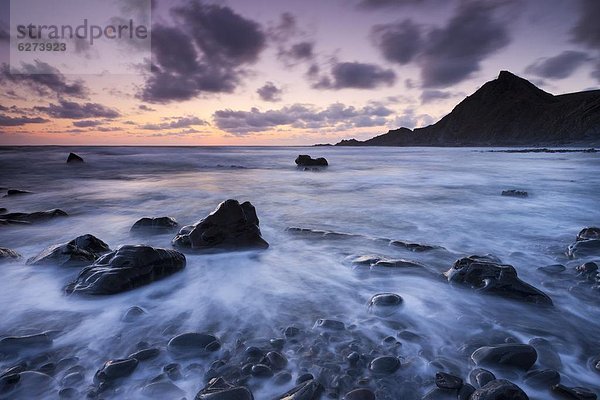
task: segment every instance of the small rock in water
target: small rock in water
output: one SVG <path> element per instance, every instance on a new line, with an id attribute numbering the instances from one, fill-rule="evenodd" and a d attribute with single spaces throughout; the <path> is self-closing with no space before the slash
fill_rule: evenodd
<path id="1" fill-rule="evenodd" d="M 344 323 L 340 321 L 328 319 L 318 319 L 315 324 L 315 327 L 324 329 L 340 331 L 345 330 L 346 328 Z"/>
<path id="2" fill-rule="evenodd" d="M 19 195 L 32 194 L 32 192 L 24 190 L 16 189 L 9 189 L 4 197 L 19 196 Z"/>
<path id="3" fill-rule="evenodd" d="M 323 391 L 323 387 L 319 383 L 314 380 L 309 380 L 301 383 L 287 392 L 283 394 L 276 397 L 277 400 L 316 400 L 320 399 L 320 396 Z M 238 399 L 241 400 L 246 400 L 244 399 Z"/>
<path id="4" fill-rule="evenodd" d="M 266 354 L 266 360 L 268 361 L 268 365 L 273 369 L 276 370 L 280 370 L 286 367 L 288 363 L 288 362 L 287 358 L 280 353 L 275 351 L 271 351 Z"/>
<path id="5" fill-rule="evenodd" d="M 525 383 L 530 386 L 540 388 L 550 388 L 560 382 L 560 374 L 556 370 L 552 369 L 546 369 L 542 370 L 532 370 L 527 373 L 524 380 Z"/>
<path id="6" fill-rule="evenodd" d="M 220 348 L 220 341 L 214 336 L 209 334 L 192 332 L 178 335 L 171 339 L 168 344 L 168 349 L 176 354 L 193 356 L 196 355 L 200 355 L 215 351 Z"/>
<path id="7" fill-rule="evenodd" d="M 469 400 L 529 400 L 529 398 L 524 391 L 510 381 L 502 379 L 497 379 L 476 390 L 471 396 Z"/>
<path id="8" fill-rule="evenodd" d="M 376 400 L 376 397 L 374 393 L 370 389 L 364 388 L 358 388 L 360 389 L 355 389 L 347 393 L 343 398 L 343 400 Z"/>
<path id="9" fill-rule="evenodd" d="M 84 162 L 83 158 L 76 154 L 71 152 L 68 156 L 66 163 L 82 163 Z"/>
<path id="10" fill-rule="evenodd" d="M 156 217 L 152 218 L 146 217 L 142 218 L 135 222 L 129 231 L 136 233 L 157 233 L 170 232 L 176 229 L 179 225 L 177 221 L 172 217 L 164 216 L 166 217 Z"/>
<path id="11" fill-rule="evenodd" d="M 590 275 L 595 275 L 598 271 L 598 265 L 594 262 L 587 262 L 577 267 L 576 266 L 576 270 L 578 274 L 578 275 L 586 277 Z"/>
<path id="12" fill-rule="evenodd" d="M 324 158 L 319 158 L 313 159 L 311 156 L 307 155 L 299 155 L 296 159 L 295 161 L 296 165 L 306 167 L 324 166 L 328 166 L 328 161 Z"/>
<path id="13" fill-rule="evenodd" d="M 554 264 L 552 265 L 551 265 L 539 267 L 537 269 L 547 274 L 558 274 L 563 272 L 566 270 L 566 266 L 565 266 L 561 264 Z"/>
<path id="14" fill-rule="evenodd" d="M 251 374 L 256 377 L 269 377 L 273 376 L 273 372 L 271 368 L 268 366 L 264 364 L 256 364 L 252 366 L 251 370 Z"/>
<path id="15" fill-rule="evenodd" d="M 97 383 L 111 381 L 131 375 L 137 367 L 138 363 L 137 359 L 130 358 L 128 359 L 110 360 L 105 363 L 101 369 L 96 372 L 94 379 Z"/>
<path id="16" fill-rule="evenodd" d="M 8 210 L 6 208 L 0 207 L 0 214 L 5 214 Z"/>
<path id="17" fill-rule="evenodd" d="M 4 248 L 0 247 L 0 263 L 13 262 L 17 261 L 21 259 L 21 255 L 15 251 L 7 248 Z"/>
<path id="18" fill-rule="evenodd" d="M 229 200 L 222 202 L 210 215 L 193 225 L 183 227 L 172 241 L 174 246 L 199 250 L 226 250 L 264 249 L 268 248 L 268 243 L 262 238 L 259 226 L 259 221 L 254 206 L 249 202 L 240 203 L 236 200 Z"/>
<path id="19" fill-rule="evenodd" d="M 576 238 L 576 241 L 582 241 L 587 240 L 600 239 L 600 228 L 596 227 L 586 227 L 579 232 Z"/>
<path id="20" fill-rule="evenodd" d="M 441 372 L 437 372 L 435 376 L 435 383 L 438 388 L 451 390 L 460 389 L 463 385 L 463 380 L 459 377 L 447 373 Z"/>
<path id="21" fill-rule="evenodd" d="M 181 399 L 185 397 L 185 392 L 175 384 L 169 381 L 157 381 L 159 382 L 154 382 L 147 385 L 142 388 L 142 393 L 147 397 L 159 399 Z"/>
<path id="22" fill-rule="evenodd" d="M 125 322 L 133 322 L 135 321 L 145 314 L 146 314 L 146 311 L 140 307 L 136 306 L 134 306 L 129 308 L 125 314 L 122 319 Z"/>
<path id="23" fill-rule="evenodd" d="M 51 246 L 45 249 L 36 256 L 27 260 L 27 264 L 32 265 L 55 265 L 67 267 L 79 267 L 91 264 L 103 254 L 110 252 L 109 246 L 101 240 L 90 234 L 86 234 L 78 237 L 66 243 Z"/>
<path id="24" fill-rule="evenodd" d="M 204 388 L 196 395 L 195 400 L 254 400 L 252 393 L 247 388 L 240 386 L 234 386 L 221 377 L 211 379 L 206 387 Z"/>
<path id="25" fill-rule="evenodd" d="M 517 197 L 521 198 L 525 198 L 528 197 L 528 192 L 520 190 L 510 189 L 512 190 L 506 190 L 502 191 L 502 196 Z"/>
<path id="26" fill-rule="evenodd" d="M 273 382 L 277 385 L 284 385 L 291 381 L 292 380 L 292 376 L 290 372 L 286 371 L 279 371 L 273 378 Z"/>
<path id="27" fill-rule="evenodd" d="M 567 255 L 571 258 L 584 257 L 589 256 L 600 255 L 600 239 L 590 239 L 588 240 L 584 240 L 578 241 L 570 245 L 567 250 Z"/>
<path id="28" fill-rule="evenodd" d="M 546 294 L 532 286 L 520 280 L 514 267 L 510 265 L 504 265 L 492 260 L 488 257 L 471 256 L 457 260 L 451 268 L 444 273 L 450 283 L 459 284 L 470 287 L 478 291 L 517 300 L 544 305 L 552 305 L 552 300 Z"/>
<path id="29" fill-rule="evenodd" d="M 0 353 L 12 353 L 32 348 L 45 347 L 51 346 L 53 342 L 54 332 L 50 331 L 36 334 L 17 336 L 11 336 L 0 339 Z"/>
<path id="30" fill-rule="evenodd" d="M 528 343 L 535 348 L 538 354 L 538 358 L 537 362 L 542 366 L 548 368 L 559 370 L 562 368 L 562 362 L 560 357 L 551 342 L 546 339 L 542 338 L 532 338 Z"/>
<path id="31" fill-rule="evenodd" d="M 593 392 L 586 388 L 576 387 L 568 387 L 561 384 L 556 385 L 551 388 L 554 392 L 566 397 L 567 398 L 577 400 L 597 400 L 597 395 L 593 393 Z"/>
<path id="32" fill-rule="evenodd" d="M 457 395 L 457 399 L 460 400 L 469 400 L 471 399 L 471 395 L 476 391 L 475 387 L 467 383 L 465 383 L 459 390 Z"/>
<path id="33" fill-rule="evenodd" d="M 495 346 L 485 346 L 478 349 L 471 356 L 472 360 L 478 365 L 485 365 L 498 366 L 513 367 L 525 370 L 530 369 L 537 360 L 537 353 L 534 347 L 524 344 L 500 344 Z"/>
<path id="34" fill-rule="evenodd" d="M 371 361 L 369 368 L 371 371 L 377 374 L 391 374 L 395 372 L 399 369 L 401 365 L 400 361 L 397 357 L 389 356 L 380 356 Z"/>
<path id="35" fill-rule="evenodd" d="M 138 360 L 139 361 L 143 361 L 151 359 L 157 357 L 160 353 L 160 349 L 156 348 L 146 348 L 148 349 L 143 349 L 131 354 L 128 358 L 134 358 Z"/>
<path id="36" fill-rule="evenodd" d="M 4 224 L 28 224 L 47 221 L 59 217 L 64 217 L 69 215 L 67 213 L 59 209 L 51 209 L 51 210 L 35 212 L 31 213 L 14 213 L 2 214 L 0 217 L 0 225 L 4 220 Z"/>
<path id="37" fill-rule="evenodd" d="M 396 294 L 392 293 L 380 293 L 373 296 L 368 303 L 368 307 L 370 311 L 379 316 L 388 316 L 394 313 L 403 303 L 402 297 Z"/>
<path id="38" fill-rule="evenodd" d="M 77 293 L 95 295 L 104 295 L 118 293 L 144 285 L 172 274 L 185 268 L 186 262 L 185 256 L 176 250 L 169 250 L 140 245 L 136 246 L 126 245 L 101 257 L 92 265 L 83 269 L 75 281 L 68 285 L 65 289 L 67 293 Z"/>

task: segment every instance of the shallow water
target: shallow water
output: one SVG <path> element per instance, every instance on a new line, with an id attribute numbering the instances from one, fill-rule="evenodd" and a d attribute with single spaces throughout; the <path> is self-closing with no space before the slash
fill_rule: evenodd
<path id="1" fill-rule="evenodd" d="M 142 362 L 135 371 L 104 398 L 145 398 L 140 389 L 172 362 L 180 362 L 185 377 L 175 382 L 191 399 L 204 385 L 204 375 L 213 361 L 238 348 L 280 336 L 287 325 L 301 328 L 304 342 L 283 347 L 294 379 L 305 370 L 317 375 L 328 359 L 338 363 L 339 344 L 358 340 L 366 353 L 400 356 L 404 364 L 391 381 L 372 378 L 367 385 L 388 398 L 419 398 L 433 386 L 433 377 L 441 364 L 466 379 L 472 365 L 461 347 L 479 337 L 513 338 L 524 343 L 537 336 L 551 340 L 562 360 L 562 383 L 599 390 L 600 375 L 589 367 L 590 359 L 600 354 L 598 292 L 579 282 L 573 267 L 594 258 L 568 260 L 564 252 L 582 227 L 600 225 L 600 154 L 490 153 L 479 149 L 393 148 L 76 148 L 47 147 L 43 148 L 0 148 L 0 187 L 30 190 L 33 194 L 0 199 L 0 206 L 12 212 L 31 212 L 54 208 L 65 210 L 70 217 L 30 226 L 0 227 L 0 247 L 10 247 L 23 255 L 23 262 L 3 264 L 0 282 L 0 337 L 58 329 L 52 346 L 0 358 L 0 372 L 22 360 L 54 362 L 73 355 L 85 369 L 85 381 L 75 385 L 83 394 L 104 361 L 124 357 L 147 344 L 163 349 L 159 358 Z M 203 255 L 186 253 L 187 266 L 182 272 L 139 289 L 108 297 L 85 298 L 64 295 L 62 288 L 77 275 L 79 269 L 27 266 L 24 261 L 49 245 L 68 241 L 89 232 L 112 246 L 143 243 L 169 248 L 173 234 L 146 237 L 132 236 L 128 229 L 140 217 L 170 215 L 186 226 L 202 218 L 228 197 L 251 202 L 256 207 L 263 237 L 271 244 L 267 251 Z M 522 279 L 546 292 L 555 302 L 552 311 L 451 286 L 439 275 L 461 256 L 489 253 L 516 267 Z M 164 349 L 170 337 L 189 331 L 213 333 L 220 338 L 224 349 L 206 358 L 176 359 Z M 401 271 L 371 272 L 353 268 L 347 261 L 347 256 L 369 254 L 414 260 L 424 264 L 431 273 Z M 389 291 L 403 296 L 403 306 L 392 316 L 380 317 L 369 312 L 367 304 L 372 294 Z M 278 387 L 268 380 L 251 379 L 248 383 L 256 399 L 269 399 L 288 390 L 294 382 Z M 328 158 L 331 167 L 319 172 L 298 170 L 292 161 L 300 152 Z M 384 238 L 443 246 L 446 250 L 416 253 L 373 239 Z M 290 226 L 362 235 L 348 239 L 331 240 L 315 235 L 301 235 L 285 231 Z M 312 327 L 319 317 L 343 321 L 348 329 L 331 337 Z M 521 386 L 533 398 L 550 398 L 548 393 L 526 386 L 521 374 L 497 372 Z M 130 306 L 140 306 L 148 312 L 132 324 L 121 320 Z M 567 271 L 555 277 L 543 273 L 537 267 L 559 263 L 567 266 Z M 499 196 L 506 189 L 528 190 L 528 199 Z M 87 161 L 82 165 L 66 165 L 68 151 L 75 151 Z M 321 347 L 319 355 L 306 356 L 306 347 L 313 343 Z M 403 330 L 417 334 L 419 339 L 407 340 L 397 334 Z M 394 346 L 381 343 L 390 334 L 401 343 Z M 55 372 L 56 389 L 63 376 Z"/>

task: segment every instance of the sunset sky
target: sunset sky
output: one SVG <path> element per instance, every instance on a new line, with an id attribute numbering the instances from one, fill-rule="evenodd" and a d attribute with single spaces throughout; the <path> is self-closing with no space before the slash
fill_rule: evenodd
<path id="1" fill-rule="evenodd" d="M 300 0 L 156 1 L 152 11 L 152 71 L 127 74 L 75 75 L 57 68 L 47 75 L 11 74 L 9 67 L 10 6 L 8 0 L 0 0 L 0 144 L 278 145 L 296 145 L 333 142 L 346 138 L 364 139 L 403 126 L 411 128 L 432 124 L 484 83 L 494 78 L 504 69 L 526 78 L 553 94 L 600 88 L 600 0 Z"/>

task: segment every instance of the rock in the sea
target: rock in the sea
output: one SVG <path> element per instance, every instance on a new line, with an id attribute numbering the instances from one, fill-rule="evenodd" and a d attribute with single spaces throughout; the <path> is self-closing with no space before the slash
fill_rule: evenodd
<path id="1" fill-rule="evenodd" d="M 67 213 L 59 209 L 54 209 L 50 210 L 30 213 L 9 213 L 0 215 L 0 224 L 27 224 L 46 221 L 55 218 L 68 216 Z"/>
<path id="2" fill-rule="evenodd" d="M 558 384 L 552 387 L 552 389 L 555 392 L 569 399 L 578 400 L 597 400 L 597 395 L 588 389 L 579 387 L 568 387 L 561 384 Z"/>
<path id="3" fill-rule="evenodd" d="M 587 277 L 591 275 L 595 275 L 598 271 L 598 265 L 594 262 L 588 262 L 583 264 L 576 267 L 576 272 L 577 272 L 579 276 Z"/>
<path id="4" fill-rule="evenodd" d="M 443 389 L 452 390 L 456 390 L 460 389 L 463 385 L 463 380 L 459 377 L 441 371 L 436 373 L 435 378 L 435 383 L 438 388 Z"/>
<path id="5" fill-rule="evenodd" d="M 444 273 L 450 283 L 463 285 L 484 293 L 487 293 L 521 301 L 545 305 L 552 305 L 552 300 L 546 294 L 532 286 L 520 280 L 514 267 L 510 265 L 504 265 L 489 257 L 471 256 L 457 260 L 452 267 Z"/>
<path id="6" fill-rule="evenodd" d="M 323 386 L 314 380 L 308 380 L 301 383 L 282 395 L 277 396 L 276 400 L 319 400 L 323 391 Z"/>
<path id="7" fill-rule="evenodd" d="M 157 233 L 170 232 L 174 230 L 178 227 L 178 222 L 172 217 L 164 216 L 166 217 L 153 217 L 155 218 L 146 217 L 142 218 L 135 222 L 130 231 L 136 233 Z"/>
<path id="8" fill-rule="evenodd" d="M 221 346 L 218 338 L 210 334 L 202 333 L 190 332 L 175 336 L 168 342 L 168 349 L 173 353 L 177 355 L 190 356 L 203 355 L 218 350 Z"/>
<path id="9" fill-rule="evenodd" d="M 359 388 L 351 391 L 346 394 L 343 398 L 343 400 L 376 400 L 376 397 L 374 393 L 370 389 L 364 388 Z"/>
<path id="10" fill-rule="evenodd" d="M 169 381 L 156 381 L 158 382 L 153 382 L 147 385 L 142 388 L 142 394 L 149 398 L 162 399 L 181 399 L 185 398 L 185 392 L 175 384 Z"/>
<path id="11" fill-rule="evenodd" d="M 413 268 L 426 268 L 422 265 L 414 261 L 403 259 L 394 259 L 383 257 L 367 255 L 363 255 L 352 259 L 352 264 L 357 265 L 362 265 L 370 267 L 371 269 L 386 268 L 394 268 L 398 269 Z"/>
<path id="12" fill-rule="evenodd" d="M 315 159 L 308 155 L 299 155 L 296 159 L 295 161 L 296 165 L 306 167 L 324 166 L 328 166 L 328 163 L 326 159 L 321 157 Z"/>
<path id="13" fill-rule="evenodd" d="M 550 275 L 559 274 L 565 271 L 567 267 L 561 264 L 553 264 L 551 265 L 543 266 L 536 268 L 540 271 Z"/>
<path id="14" fill-rule="evenodd" d="M 567 250 L 567 255 L 571 258 L 584 257 L 589 256 L 600 255 L 600 239 L 590 239 L 588 240 L 581 240 L 574 243 L 569 246 Z"/>
<path id="15" fill-rule="evenodd" d="M 78 293 L 94 295 L 105 295 L 118 293 L 147 284 L 165 277 L 183 269 L 186 264 L 185 256 L 178 251 L 163 249 L 142 245 L 126 245 L 113 252 L 106 254 L 100 258 L 92 265 L 83 269 L 75 281 L 69 284 L 65 289 L 67 293 Z"/>
<path id="16" fill-rule="evenodd" d="M 396 311 L 403 303 L 402 297 L 394 293 L 380 293 L 373 296 L 368 303 L 368 307 L 370 311 L 379 316 L 388 316 L 396 312 Z"/>
<path id="17" fill-rule="evenodd" d="M 8 262 L 12 262 L 17 261 L 21 259 L 21 255 L 12 249 L 0 247 L 0 264 Z"/>
<path id="18" fill-rule="evenodd" d="M 483 365 L 512 367 L 524 370 L 530 369 L 535 363 L 537 359 L 537 352 L 533 346 L 525 344 L 516 344 L 509 343 L 492 346 L 487 346 L 481 347 L 473 352 L 471 359 L 478 365 Z"/>
<path id="19" fill-rule="evenodd" d="M 0 207 L 0 214 L 5 214 L 8 210 L 6 208 L 2 207 Z"/>
<path id="20" fill-rule="evenodd" d="M 529 398 L 524 391 L 510 381 L 502 379 L 497 379 L 476 390 L 471 396 L 469 400 L 529 400 Z"/>
<path id="21" fill-rule="evenodd" d="M 78 237 L 66 243 L 51 246 L 45 249 L 36 256 L 29 259 L 26 264 L 35 265 L 55 265 L 69 267 L 79 267 L 91 264 L 103 254 L 110 252 L 110 247 L 104 242 L 91 234 L 87 234 Z"/>
<path id="22" fill-rule="evenodd" d="M 342 322 L 337 320 L 327 319 L 318 319 L 315 324 L 315 327 L 318 328 L 330 330 L 342 331 L 346 329 L 345 324 Z"/>
<path id="23" fill-rule="evenodd" d="M 400 360 L 396 357 L 390 356 L 381 356 L 372 360 L 368 368 L 374 373 L 379 374 L 391 374 L 395 372 L 400 368 L 401 364 Z"/>
<path id="24" fill-rule="evenodd" d="M 83 158 L 76 154 L 71 152 L 68 156 L 66 163 L 82 163 L 84 162 Z"/>
<path id="25" fill-rule="evenodd" d="M 236 200 L 229 199 L 223 202 L 209 215 L 194 225 L 183 227 L 172 241 L 173 245 L 184 248 L 189 248 L 197 250 L 229 250 L 262 249 L 268 248 L 268 244 L 261 236 L 259 221 L 254 206 L 249 202 L 240 203 Z"/>
<path id="26" fill-rule="evenodd" d="M 17 353 L 22 350 L 26 350 L 34 348 L 44 348 L 52 345 L 55 334 L 53 331 L 44 332 L 35 334 L 16 336 L 10 336 L 0 339 L 0 353 Z"/>
<path id="27" fill-rule="evenodd" d="M 525 377 L 524 381 L 527 385 L 538 388 L 550 388 L 560 382 L 560 374 L 556 370 L 552 369 L 545 369 L 541 370 L 532 370 L 527 373 Z"/>
<path id="28" fill-rule="evenodd" d="M 94 379 L 97 382 L 104 382 L 113 381 L 113 380 L 126 377 L 132 374 L 137 367 L 139 362 L 136 358 L 129 358 L 128 359 L 110 360 L 105 363 L 101 369 L 96 372 Z"/>
<path id="29" fill-rule="evenodd" d="M 221 377 L 211 379 L 206 387 L 204 388 L 196 395 L 195 400 L 253 400 L 254 398 L 251 392 L 246 387 L 240 386 L 234 386 Z"/>
<path id="30" fill-rule="evenodd" d="M 515 197 L 524 198 L 528 197 L 528 192 L 520 190 L 510 189 L 512 190 L 506 190 L 502 191 L 502 196 Z"/>
<path id="31" fill-rule="evenodd" d="M 8 190 L 4 197 L 9 197 L 23 195 L 28 194 L 32 194 L 32 192 L 24 190 L 16 189 L 8 189 Z"/>
<path id="32" fill-rule="evenodd" d="M 600 228 L 596 227 L 586 227 L 579 232 L 576 238 L 576 241 L 582 241 L 587 240 L 600 239 Z"/>

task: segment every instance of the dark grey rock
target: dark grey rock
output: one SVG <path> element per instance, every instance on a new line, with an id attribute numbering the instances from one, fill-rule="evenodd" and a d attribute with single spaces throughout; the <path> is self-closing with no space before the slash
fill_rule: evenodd
<path id="1" fill-rule="evenodd" d="M 271 351 L 266 354 L 266 362 L 267 360 L 269 366 L 274 370 L 279 370 L 283 369 L 287 366 L 288 362 L 287 358 L 280 353 L 275 351 Z"/>
<path id="2" fill-rule="evenodd" d="M 539 267 L 538 266 L 538 270 L 550 275 L 557 274 L 564 272 L 566 270 L 566 266 L 565 266 L 561 264 L 555 264 L 551 265 Z"/>
<path id="3" fill-rule="evenodd" d="M 40 222 L 44 222 L 52 219 L 57 218 L 68 216 L 67 213 L 59 209 L 51 209 L 51 210 L 35 212 L 31 213 L 9 213 L 0 215 L 0 225 L 13 224 L 30 224 Z"/>
<path id="4" fill-rule="evenodd" d="M 134 307 L 130 307 L 124 315 L 122 319 L 122 321 L 130 323 L 131 322 L 133 322 L 137 320 L 146 313 L 146 311 L 140 307 L 136 306 L 132 306 Z"/>
<path id="5" fill-rule="evenodd" d="M 134 358 L 138 360 L 139 361 L 143 361 L 155 358 L 160 354 L 160 349 L 156 348 L 146 348 L 148 349 L 143 349 L 129 355 L 128 358 Z"/>
<path id="6" fill-rule="evenodd" d="M 315 327 L 323 329 L 339 331 L 342 331 L 346 329 L 345 325 L 343 322 L 335 320 L 329 319 L 318 319 L 315 324 Z"/>
<path id="7" fill-rule="evenodd" d="M 68 156 L 66 163 L 82 163 L 84 162 L 83 158 L 76 154 L 71 152 Z"/>
<path id="8" fill-rule="evenodd" d="M 99 258 L 101 255 L 111 251 L 109 247 L 105 242 L 90 234 L 86 234 L 78 237 L 66 243 L 59 244 L 48 247 L 36 256 L 27 260 L 27 264 L 32 265 L 54 265 L 68 267 L 79 267 L 89 265 Z"/>
<path id="9" fill-rule="evenodd" d="M 210 334 L 191 332 L 178 335 L 171 339 L 168 344 L 168 349 L 175 354 L 192 356 L 197 355 L 201 355 L 218 350 L 220 347 L 220 343 L 217 337 Z"/>
<path id="10" fill-rule="evenodd" d="M 279 371 L 273 378 L 273 382 L 277 385 L 284 385 L 291 381 L 292 380 L 292 376 L 290 372 L 286 371 Z"/>
<path id="11" fill-rule="evenodd" d="M 179 225 L 177 221 L 172 217 L 164 216 L 166 217 L 156 217 L 152 218 L 146 217 L 142 218 L 135 222 L 130 231 L 134 233 L 164 233 L 171 232 L 177 229 Z"/>
<path id="12" fill-rule="evenodd" d="M 370 389 L 364 388 L 359 388 L 351 391 L 347 393 L 346 394 L 343 398 L 343 400 L 376 400 L 376 397 L 374 393 Z"/>
<path id="13" fill-rule="evenodd" d="M 544 369 L 542 370 L 534 370 L 528 371 L 525 377 L 524 382 L 528 385 L 533 387 L 542 388 L 550 388 L 560 382 L 560 374 L 556 370 L 552 369 Z"/>
<path id="14" fill-rule="evenodd" d="M 20 260 L 21 259 L 21 255 L 12 249 L 0 247 L 0 264 L 10 262 L 15 262 Z"/>
<path id="15" fill-rule="evenodd" d="M 595 275 L 598 271 L 598 265 L 594 262 L 587 262 L 583 264 L 576 267 L 576 272 L 577 272 L 579 276 L 587 277 L 591 275 Z"/>
<path id="16" fill-rule="evenodd" d="M 488 383 L 496 379 L 495 375 L 492 372 L 482 368 L 475 368 L 470 372 L 469 376 L 469 380 L 472 385 L 477 388 L 483 387 Z"/>
<path id="17" fill-rule="evenodd" d="M 588 389 L 579 387 L 568 387 L 561 384 L 558 384 L 552 387 L 552 389 L 554 392 L 559 394 L 567 398 L 577 400 L 597 400 L 597 395 Z"/>
<path id="18" fill-rule="evenodd" d="M 559 370 L 562 368 L 562 362 L 560 357 L 558 353 L 555 349 L 552 343 L 546 339 L 542 338 L 532 338 L 528 343 L 536 349 L 538 355 L 538 359 L 537 361 L 541 366 L 552 369 Z"/>
<path id="19" fill-rule="evenodd" d="M 510 265 L 503 265 L 488 257 L 470 256 L 456 261 L 453 266 L 445 274 L 450 283 L 466 286 L 483 293 L 496 295 L 511 299 L 543 305 L 552 305 L 552 300 L 546 294 L 532 286 L 520 280 L 514 267 Z"/>
<path id="20" fill-rule="evenodd" d="M 485 346 L 478 349 L 474 352 L 471 357 L 475 364 L 482 365 L 512 367 L 525 370 L 530 369 L 535 363 L 537 359 L 537 353 L 534 347 L 524 344 L 500 344 L 493 346 Z"/>
<path id="21" fill-rule="evenodd" d="M 386 316 L 390 315 L 396 311 L 403 303 L 402 297 L 396 294 L 392 293 L 380 293 L 373 296 L 368 303 L 368 307 L 370 311 L 377 315 L 382 316 Z"/>
<path id="22" fill-rule="evenodd" d="M 389 356 L 381 356 L 372 360 L 368 368 L 374 373 L 379 374 L 391 374 L 395 372 L 399 369 L 401 365 L 400 361 L 397 357 Z"/>
<path id="23" fill-rule="evenodd" d="M 41 333 L 28 335 L 14 336 L 10 336 L 0 339 L 0 353 L 13 353 L 28 349 L 43 347 L 48 347 L 52 345 L 54 337 L 54 332 L 49 331 Z"/>
<path id="24" fill-rule="evenodd" d="M 571 258 L 584 257 L 589 256 L 600 255 L 600 239 L 590 239 L 588 240 L 584 240 L 578 241 L 569 246 L 567 250 L 567 255 Z"/>
<path id="25" fill-rule="evenodd" d="M 83 269 L 75 281 L 66 287 L 67 293 L 77 293 L 95 295 L 105 295 L 118 293 L 150 283 L 170 275 L 185 268 L 186 262 L 185 256 L 178 251 L 162 249 L 141 245 L 135 246 L 127 245 L 101 257 L 92 265 Z"/>
<path id="26" fill-rule="evenodd" d="M 159 381 L 157 382 L 153 382 L 147 385 L 142 388 L 142 394 L 148 397 L 152 398 L 161 399 L 184 399 L 186 392 L 173 383 L 169 381 Z"/>
<path id="27" fill-rule="evenodd" d="M 101 369 L 96 372 L 94 379 L 97 383 L 106 382 L 112 381 L 117 379 L 126 377 L 130 375 L 134 372 L 138 365 L 138 360 L 133 358 L 126 359 L 110 360 L 105 363 Z"/>
<path id="28" fill-rule="evenodd" d="M 459 390 L 457 396 L 457 400 L 469 400 L 471 399 L 471 395 L 475 392 L 476 388 L 470 384 L 466 383 Z"/>
<path id="29" fill-rule="evenodd" d="M 261 249 L 268 249 L 268 244 L 261 236 L 259 221 L 254 206 L 249 202 L 240 203 L 236 200 L 229 199 L 223 202 L 209 215 L 194 225 L 183 227 L 172 241 L 174 246 L 199 250 L 219 250 L 223 251 L 230 250 Z"/>
<path id="30" fill-rule="evenodd" d="M 256 377 L 269 377 L 273 376 L 273 372 L 271 368 L 267 365 L 263 364 L 256 364 L 252 366 L 251 370 L 251 374 Z"/>
<path id="31" fill-rule="evenodd" d="M 319 167 L 328 166 L 328 163 L 326 159 L 321 157 L 319 158 L 313 159 L 311 156 L 307 155 L 299 155 L 296 159 L 295 161 L 296 165 L 304 167 Z"/>
<path id="32" fill-rule="evenodd" d="M 276 400 L 319 400 L 322 392 L 323 392 L 323 387 L 319 383 L 314 380 L 308 380 L 298 385 L 287 392 L 281 395 L 277 396 Z"/>
<path id="33" fill-rule="evenodd" d="M 587 240 L 600 239 L 600 228 L 596 227 L 586 227 L 579 232 L 576 238 L 576 241 L 582 241 Z"/>
<path id="34" fill-rule="evenodd" d="M 366 255 L 357 257 L 352 260 L 352 264 L 357 265 L 363 265 L 368 266 L 373 269 L 384 268 L 395 268 L 399 269 L 412 268 L 424 268 L 423 265 L 414 261 L 403 259 L 394 259 L 383 257 Z"/>
<path id="35" fill-rule="evenodd" d="M 529 398 L 523 390 L 511 382 L 503 379 L 498 379 L 490 382 L 481 388 L 475 390 L 475 392 L 471 395 L 470 400 L 529 400 Z"/>
<path id="36" fill-rule="evenodd" d="M 251 392 L 247 388 L 240 386 L 234 386 L 226 381 L 221 377 L 211 379 L 206 387 L 204 388 L 196 395 L 195 400 L 253 400 L 254 398 Z"/>
<path id="37" fill-rule="evenodd" d="M 502 191 L 502 196 L 524 198 L 528 197 L 528 192 L 520 190 L 510 189 L 511 190 L 506 190 Z"/>
<path id="38" fill-rule="evenodd" d="M 443 389 L 452 390 L 456 390 L 460 389 L 463 385 L 463 380 L 459 377 L 441 371 L 436 373 L 435 378 L 435 383 L 438 388 Z"/>
<path id="39" fill-rule="evenodd" d="M 4 197 L 20 196 L 21 195 L 32 194 L 32 192 L 24 190 L 16 189 L 9 189 Z"/>

